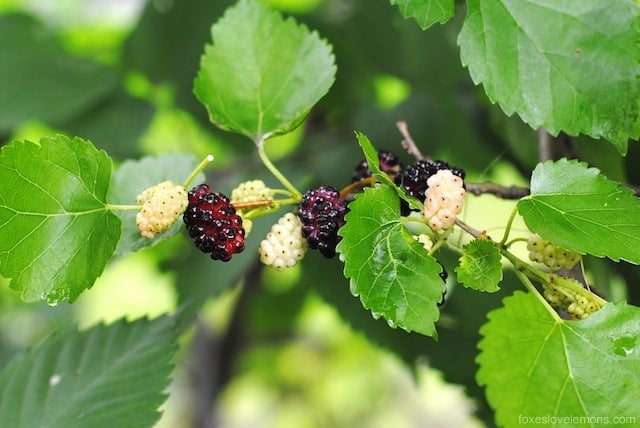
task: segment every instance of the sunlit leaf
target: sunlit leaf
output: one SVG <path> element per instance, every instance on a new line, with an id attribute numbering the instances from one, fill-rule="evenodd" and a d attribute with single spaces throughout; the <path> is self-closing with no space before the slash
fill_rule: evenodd
<path id="1" fill-rule="evenodd" d="M 317 101 L 325 95 L 333 83 L 336 69 L 331 47 L 314 32 L 297 23 L 291 18 L 285 19 L 277 12 L 268 9 L 254 0 L 241 0 L 227 12 L 211 29 L 213 44 L 206 46 L 194 89 L 196 96 L 206 107 L 213 122 L 221 128 L 246 135 L 256 141 L 290 130 L 298 125 Z"/>
<path id="2" fill-rule="evenodd" d="M 511 427 L 529 424 L 537 426 L 571 426 L 590 427 L 607 425 L 600 418 L 611 418 L 637 417 L 637 398 L 640 394 L 640 309 L 622 303 L 610 304 L 582 321 L 562 321 L 535 295 L 518 292 L 504 300 L 504 307 L 489 313 L 489 322 L 480 329 L 483 338 L 479 344 L 481 352 L 477 359 L 480 366 L 477 376 L 478 383 L 486 386 L 487 399 L 496 412 L 496 420 L 500 426 Z M 620 419 L 620 426 L 637 426 L 637 421 Z M 545 416 L 546 420 L 522 419 Z"/>
<path id="3" fill-rule="evenodd" d="M 79 138 L 71 139 L 61 135 L 54 138 L 43 138 L 39 144 L 23 141 L 4 146 L 0 152 L 0 182 L 2 186 L 0 196 L 0 272 L 4 277 L 11 278 L 10 287 L 21 292 L 22 298 L 27 301 L 42 299 L 55 303 L 64 299 L 74 300 L 85 289 L 91 286 L 113 254 L 120 235 L 120 220 L 106 207 L 106 196 L 111 178 L 112 162 L 106 153 L 98 150 L 89 142 Z"/>
<path id="4" fill-rule="evenodd" d="M 338 250 L 345 265 L 344 273 L 350 280 L 352 294 L 359 296 L 363 306 L 371 311 L 374 317 L 383 316 L 390 325 L 432 336 L 437 337 L 434 323 L 439 317 L 437 304 L 441 299 L 445 285 L 439 275 L 442 269 L 435 259 L 418 243 L 400 221 L 400 200 L 393 188 L 383 185 L 379 185 L 373 188 L 367 188 L 349 204 L 350 211 L 346 216 L 346 224 L 338 231 L 342 239 L 338 246 Z"/>
<path id="5" fill-rule="evenodd" d="M 121 321 L 109 326 L 99 325 L 87 331 L 71 331 L 63 335 L 52 337 L 36 348 L 17 355 L 0 374 L 0 418 L 3 426 L 15 428 L 45 427 L 49 428 L 150 427 L 159 419 L 158 407 L 167 399 L 165 392 L 172 369 L 171 361 L 176 351 L 175 336 L 170 318 L 163 317 L 152 321 L 140 320 L 130 323 Z"/>
<path id="6" fill-rule="evenodd" d="M 533 128 L 543 127 L 554 135 L 562 131 L 572 135 L 583 133 L 596 138 L 605 137 L 615 144 L 620 152 L 625 153 L 628 139 L 640 136 L 640 82 L 637 78 L 640 73 L 640 51 L 638 47 L 640 4 L 634 1 L 605 2 L 598 0 L 571 1 L 545 0 L 526 1 L 516 0 L 469 0 L 467 4 L 467 15 L 459 39 L 463 63 L 468 67 L 474 82 L 482 85 L 491 100 L 498 103 L 508 115 L 516 113 Z"/>
<path id="7" fill-rule="evenodd" d="M 518 209 L 529 229 L 562 248 L 583 254 L 586 253 L 601 257 L 608 257 L 616 261 L 622 259 L 640 265 L 640 201 L 630 189 L 622 187 L 617 183 L 609 180 L 596 169 L 579 162 L 563 159 L 556 162 L 551 161 L 538 165 L 533 172 L 531 182 L 531 195 L 519 201 Z"/>

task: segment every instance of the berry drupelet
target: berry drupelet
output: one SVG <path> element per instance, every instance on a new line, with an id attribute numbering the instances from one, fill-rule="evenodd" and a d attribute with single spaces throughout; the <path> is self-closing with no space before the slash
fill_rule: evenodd
<path id="1" fill-rule="evenodd" d="M 224 194 L 217 192 L 212 192 L 206 184 L 202 184 L 191 189 L 188 194 L 188 206 L 182 217 L 189 233 L 194 240 L 196 247 L 205 253 L 209 253 L 212 259 L 216 260 L 229 261 L 234 253 L 239 253 L 243 251 L 245 246 L 245 232 L 242 226 L 242 219 L 236 213 L 228 198 Z"/>
<path id="2" fill-rule="evenodd" d="M 335 250 L 337 245 L 341 238 L 337 235 L 338 230 L 345 224 L 344 216 L 348 211 L 347 205 L 345 200 L 341 198 L 339 192 L 332 186 L 324 185 L 318 188 L 309 190 L 302 196 L 298 212 L 298 215 L 302 223 L 302 233 L 310 248 L 317 249 L 327 258 L 332 258 L 336 254 Z"/>

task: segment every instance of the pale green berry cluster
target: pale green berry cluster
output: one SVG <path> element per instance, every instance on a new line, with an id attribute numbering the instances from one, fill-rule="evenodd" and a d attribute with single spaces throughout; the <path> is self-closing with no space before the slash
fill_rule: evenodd
<path id="1" fill-rule="evenodd" d="M 554 270 L 558 270 L 563 268 L 570 269 L 576 265 L 580 259 L 580 255 L 574 252 L 562 249 L 556 246 L 550 242 L 543 239 L 537 234 L 533 234 L 527 241 L 527 248 L 529 251 L 529 259 L 536 262 L 542 263 Z"/>
<path id="2" fill-rule="evenodd" d="M 545 284 L 543 294 L 546 300 L 553 306 L 557 308 L 566 310 L 570 314 L 580 319 L 585 318 L 599 309 L 599 307 L 596 302 L 590 299 L 585 296 L 555 285 Z"/>
<path id="3" fill-rule="evenodd" d="M 240 184 L 234 189 L 232 190 L 231 199 L 234 203 L 243 203 L 268 200 L 273 200 L 272 190 L 268 188 L 262 180 L 250 180 Z"/>
<path id="4" fill-rule="evenodd" d="M 137 203 L 143 206 L 136 216 L 136 225 L 142 236 L 148 239 L 154 238 L 156 234 L 160 234 L 168 231 L 186 209 L 188 204 L 188 199 L 187 192 L 183 186 L 175 184 L 167 180 L 144 190 L 136 199 Z"/>
<path id="5" fill-rule="evenodd" d="M 302 224 L 298 216 L 292 213 L 287 213 L 274 224 L 264 240 L 261 241 L 259 249 L 260 259 L 263 264 L 270 266 L 280 271 L 295 265 L 303 258 L 307 248 L 307 243 L 302 234 Z"/>
<path id="6" fill-rule="evenodd" d="M 250 180 L 239 184 L 236 188 L 232 190 L 231 199 L 234 205 L 262 201 L 269 201 L 273 200 L 273 194 L 272 189 L 268 188 L 262 180 L 255 179 L 257 180 Z M 236 214 L 242 217 L 243 221 L 243 227 L 245 230 L 245 238 L 249 234 L 252 229 L 253 223 L 250 219 L 246 217 L 246 213 L 252 209 L 236 209 Z"/>
<path id="7" fill-rule="evenodd" d="M 461 212 L 466 191 L 465 190 L 462 178 L 453 174 L 450 169 L 442 169 L 430 177 L 427 181 L 428 187 L 425 193 L 425 204 L 423 214 L 429 225 L 435 231 L 437 231 L 450 228 L 455 222 L 457 214 Z"/>

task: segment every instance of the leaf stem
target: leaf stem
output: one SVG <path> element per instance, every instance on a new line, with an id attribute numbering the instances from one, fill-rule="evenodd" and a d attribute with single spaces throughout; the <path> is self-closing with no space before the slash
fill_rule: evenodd
<path id="1" fill-rule="evenodd" d="M 541 301 L 547 310 L 553 317 L 557 322 L 561 322 L 562 320 L 558 314 L 542 295 L 540 293 L 533 284 L 528 276 L 523 272 L 515 268 L 515 273 L 518 278 L 525 286 L 529 292 L 536 296 L 537 299 Z"/>
<path id="2" fill-rule="evenodd" d="M 132 205 L 112 204 L 106 204 L 106 208 L 109 210 L 114 211 L 127 211 L 140 210 L 142 207 L 142 205 Z"/>
<path id="3" fill-rule="evenodd" d="M 517 237 L 519 238 L 515 238 L 507 242 L 502 246 L 505 248 L 510 248 L 514 243 L 521 242 L 527 242 L 528 240 L 527 238 L 521 237 Z"/>
<path id="4" fill-rule="evenodd" d="M 521 260 L 504 248 L 500 248 L 500 253 L 514 265 L 515 270 L 524 273 L 529 277 L 537 280 L 544 284 L 555 285 L 564 288 L 595 302 L 600 308 L 608 302 L 589 290 L 584 288 L 579 282 L 553 274 L 549 274 L 542 271 Z"/>
<path id="5" fill-rule="evenodd" d="M 264 140 L 261 140 L 256 144 L 259 156 L 263 163 L 270 171 L 280 182 L 282 185 L 288 189 L 293 199 L 297 201 L 301 199 L 302 194 L 291 183 L 275 166 L 270 160 L 267 156 L 264 150 Z"/>
<path id="6" fill-rule="evenodd" d="M 204 158 L 200 163 L 192 172 L 188 178 L 185 181 L 183 185 L 184 188 L 188 188 L 193 180 L 194 180 L 199 173 L 202 172 L 207 165 L 214 160 L 214 156 L 210 154 Z"/>
<path id="7" fill-rule="evenodd" d="M 368 186 L 372 185 L 374 181 L 374 177 L 368 177 L 363 179 L 356 182 L 350 184 L 343 188 L 340 192 L 340 198 L 345 199 L 349 194 Z"/>
<path id="8" fill-rule="evenodd" d="M 503 237 L 499 244 L 500 248 L 504 248 L 507 241 L 514 221 L 517 213 L 518 212 L 517 208 L 517 204 L 513 209 L 510 215 L 506 225 Z"/>

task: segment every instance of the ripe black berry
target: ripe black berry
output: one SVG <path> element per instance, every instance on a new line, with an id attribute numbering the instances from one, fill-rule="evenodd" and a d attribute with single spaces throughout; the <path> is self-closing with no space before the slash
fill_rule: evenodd
<path id="1" fill-rule="evenodd" d="M 229 261 L 234 253 L 239 253 L 244 250 L 245 242 L 245 232 L 242 226 L 242 219 L 236 213 L 228 198 L 223 193 L 212 192 L 206 184 L 202 184 L 191 189 L 188 194 L 189 204 L 182 218 L 190 235 L 194 240 L 196 247 L 205 253 L 209 253 L 212 259 L 216 260 Z"/>
<path id="2" fill-rule="evenodd" d="M 379 167 L 382 172 L 385 172 L 393 181 L 396 176 L 403 168 L 403 164 L 394 153 L 384 150 L 378 150 Z M 352 179 L 353 183 L 372 176 L 367 160 L 363 160 L 354 168 L 354 173 Z"/>
<path id="3" fill-rule="evenodd" d="M 311 249 L 317 249 L 327 258 L 332 258 L 336 254 L 335 250 L 337 245 L 341 238 L 337 234 L 338 231 L 345 223 L 344 217 L 348 210 L 345 200 L 341 198 L 339 192 L 332 186 L 325 185 L 315 189 L 308 190 L 302 197 L 298 211 L 298 215 L 302 223 L 302 233 Z"/>
<path id="4" fill-rule="evenodd" d="M 395 180 L 395 184 L 405 189 L 408 194 L 424 202 L 425 198 L 425 192 L 428 187 L 427 180 L 439 171 L 448 169 L 455 175 L 465 180 L 465 171 L 456 167 L 451 167 L 447 162 L 440 160 L 431 161 L 425 160 L 420 160 L 410 165 L 409 165 L 396 176 Z"/>

